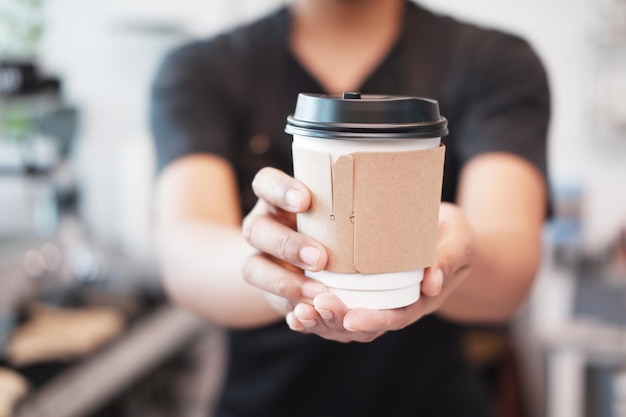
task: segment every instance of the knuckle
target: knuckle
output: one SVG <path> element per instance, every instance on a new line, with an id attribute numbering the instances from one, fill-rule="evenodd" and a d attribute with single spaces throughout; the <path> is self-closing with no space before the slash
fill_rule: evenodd
<path id="1" fill-rule="evenodd" d="M 254 286 L 264 290 L 271 288 L 271 283 L 267 278 L 273 276 L 271 263 L 270 263 L 265 255 L 259 252 L 250 256 L 245 260 L 242 271 L 244 281 Z"/>
<path id="2" fill-rule="evenodd" d="M 275 293 L 283 297 L 291 298 L 293 291 L 293 287 L 292 280 L 285 273 L 281 273 L 275 282 Z"/>
<path id="3" fill-rule="evenodd" d="M 287 299 L 267 292 L 266 297 L 268 301 L 274 310 L 286 315 L 293 310 L 292 303 Z"/>
<path id="4" fill-rule="evenodd" d="M 242 270 L 242 273 L 244 281 L 250 284 L 254 283 L 254 272 L 256 269 L 256 256 L 254 255 L 249 257 L 248 257 L 244 263 Z"/>
<path id="5" fill-rule="evenodd" d="M 274 286 L 274 292 L 287 300 L 287 302 L 291 304 L 292 310 L 301 300 L 301 286 L 302 282 L 298 274 L 287 269 L 282 268 L 280 273 L 277 274 Z"/>
<path id="6" fill-rule="evenodd" d="M 256 219 L 252 216 L 251 217 L 250 215 L 245 217 L 242 223 L 242 234 L 245 240 L 249 243 L 251 241 L 256 223 Z"/>
<path id="7" fill-rule="evenodd" d="M 254 192 L 258 197 L 259 194 L 259 190 L 263 181 L 264 178 L 266 178 L 271 168 L 267 167 L 263 167 L 265 168 L 260 169 L 255 175 L 252 181 L 251 186 Z"/>
<path id="8" fill-rule="evenodd" d="M 278 254 L 281 258 L 286 260 L 293 259 L 297 256 L 299 250 L 299 246 L 297 241 L 292 233 L 282 233 L 278 238 L 277 246 L 278 248 Z"/>

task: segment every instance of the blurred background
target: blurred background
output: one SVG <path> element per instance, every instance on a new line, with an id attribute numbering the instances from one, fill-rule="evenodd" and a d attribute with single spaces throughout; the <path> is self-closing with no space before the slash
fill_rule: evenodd
<path id="1" fill-rule="evenodd" d="M 152 213 L 154 162 L 147 122 L 148 89 L 157 64 L 172 47 L 251 20 L 287 2 L 276 0 L 111 0 L 104 2 L 77 0 L 0 0 L 0 416 L 166 416 L 204 415 L 220 382 L 222 340 L 219 331 L 165 302 L 154 260 Z M 490 383 L 499 417 L 626 417 L 626 99 L 626 0 L 420 0 L 422 4 L 434 10 L 483 25 L 522 35 L 533 45 L 547 67 L 554 101 L 549 153 L 554 216 L 545 226 L 544 262 L 529 301 L 518 319 L 505 329 L 472 329 L 467 338 L 467 355 Z"/>

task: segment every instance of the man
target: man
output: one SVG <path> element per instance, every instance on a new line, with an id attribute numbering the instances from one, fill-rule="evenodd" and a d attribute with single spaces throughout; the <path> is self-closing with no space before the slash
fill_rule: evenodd
<path id="1" fill-rule="evenodd" d="M 217 415 L 222 416 L 402 416 L 489 415 L 483 395 L 463 362 L 457 323 L 500 322 L 513 315 L 530 288 L 539 262 L 541 229 L 547 203 L 545 173 L 545 139 L 550 108 L 545 72 L 534 53 L 523 40 L 439 17 L 403 0 L 295 0 L 290 6 L 252 24 L 216 38 L 187 45 L 172 53 L 158 74 L 153 96 L 152 122 L 159 160 L 157 212 L 164 279 L 171 298 L 230 330 L 229 368 Z M 328 258 L 323 246 L 293 230 L 295 213 L 306 211 L 312 199 L 306 188 L 289 175 L 291 167 L 290 138 L 282 130 L 299 92 L 339 94 L 343 91 L 424 96 L 437 99 L 449 123 L 443 197 L 440 214 L 436 262 L 425 274 L 420 300 L 411 306 L 390 310 L 348 309 L 319 283 L 303 276 L 301 269 L 322 270 Z"/>

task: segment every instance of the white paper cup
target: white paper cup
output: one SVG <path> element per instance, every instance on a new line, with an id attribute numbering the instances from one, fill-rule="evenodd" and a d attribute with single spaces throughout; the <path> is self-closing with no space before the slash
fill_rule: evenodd
<path id="1" fill-rule="evenodd" d="M 433 116 L 432 110 L 433 100 L 424 100 L 428 114 L 434 120 L 424 120 L 423 115 L 414 116 L 419 120 L 412 122 L 413 113 L 399 105 L 404 100 L 421 100 L 413 98 L 400 98 L 396 102 L 392 96 L 375 96 L 360 103 L 360 97 L 332 98 L 300 94 L 295 114 L 288 119 L 287 132 L 293 134 L 294 175 L 310 188 L 315 205 L 317 200 L 324 200 L 324 212 L 319 223 L 321 231 L 317 230 L 317 223 L 311 224 L 311 218 L 307 224 L 307 233 L 329 248 L 330 264 L 336 269 L 313 272 L 306 271 L 306 275 L 323 283 L 350 308 L 388 309 L 402 307 L 413 303 L 419 299 L 421 282 L 424 274 L 424 267 L 399 269 L 394 265 L 385 266 L 388 270 L 371 273 L 358 265 L 348 272 L 345 262 L 332 262 L 337 253 L 343 252 L 340 244 L 329 235 L 334 229 L 334 225 L 328 226 L 328 212 L 334 210 L 334 201 L 328 204 L 328 189 L 335 187 L 336 176 L 345 175 L 335 170 L 335 162 L 343 158 L 358 161 L 369 155 L 377 158 L 381 155 L 387 159 L 402 155 L 416 155 L 440 149 L 441 136 L 447 134 L 446 120 L 438 115 L 438 106 Z M 433 210 L 438 210 L 439 200 L 429 202 L 429 235 L 436 234 L 436 212 L 433 219 Z M 443 166 L 443 152 L 438 152 L 442 164 L 435 169 L 431 167 L 426 180 L 441 181 Z M 368 176 L 374 177 L 381 166 L 354 162 L 354 170 L 369 170 Z M 332 189 L 333 199 L 346 199 L 343 191 Z M 441 196 L 441 183 L 438 182 L 438 194 L 431 191 L 428 198 L 433 200 Z M 381 207 L 386 201 L 371 201 L 372 207 Z M 381 230 L 382 235 L 399 230 L 396 224 L 395 229 Z M 404 124 L 390 124 L 394 118 L 401 118 Z M 407 205 L 412 203 L 401 199 L 393 204 Z M 382 242 L 391 242 L 395 236 L 385 236 Z M 394 249 L 402 246 L 402 241 L 394 243 Z M 388 188 L 394 185 L 388 183 L 381 186 Z M 299 229 L 301 220 L 303 215 L 298 215 Z M 434 258 L 434 244 L 430 244 L 432 252 Z M 381 114 L 370 114 L 379 109 Z M 407 214 L 406 206 L 401 213 Z M 323 177 L 320 184 L 318 176 Z"/>
<path id="2" fill-rule="evenodd" d="M 344 273 L 328 271 L 311 272 L 307 270 L 306 275 L 319 281 L 329 288 L 330 292 L 335 294 L 350 308 L 363 307 L 377 309 L 386 309 L 402 307 L 416 302 L 420 297 L 424 268 L 411 270 L 376 274 Z M 361 140 L 355 139 L 349 140 L 331 139 L 293 135 L 293 147 L 305 150 L 328 152 L 334 159 L 340 155 L 347 155 L 357 152 L 396 152 L 422 150 L 440 147 L 440 138 L 385 140 Z"/>

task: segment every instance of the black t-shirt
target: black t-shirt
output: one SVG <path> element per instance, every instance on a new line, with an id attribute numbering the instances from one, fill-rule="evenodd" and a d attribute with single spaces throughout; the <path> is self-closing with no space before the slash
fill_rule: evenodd
<path id="1" fill-rule="evenodd" d="M 218 409 L 217 417 L 332 416 L 336 417 L 425 416 L 484 416 L 489 414 L 484 394 L 464 363 L 457 326 L 432 315 L 398 332 L 391 332 L 370 343 L 342 344 L 290 331 L 284 322 L 253 330 L 229 332 L 229 368 Z M 178 157 L 194 153 L 208 153 L 223 156 L 236 170 L 244 213 L 251 209 L 256 200 L 250 186 L 253 177 L 261 167 L 273 166 L 291 174 L 291 137 L 283 132 L 287 115 L 293 112 L 298 92 L 324 93 L 323 89 L 290 53 L 287 42 L 290 19 L 288 9 L 281 9 L 266 18 L 208 40 L 197 41 L 179 48 L 168 56 L 157 74 L 152 94 L 151 121 L 159 169 Z M 434 14 L 408 2 L 401 36 L 384 60 L 358 90 L 366 94 L 392 94 L 428 97 L 438 100 L 442 114 L 448 119 L 450 134 L 444 138 L 446 149 L 443 200 L 454 201 L 460 170 L 469 159 L 484 152 L 509 152 L 524 158 L 546 174 L 546 139 L 550 102 L 545 70 L 529 45 L 521 39 L 492 30 L 483 29 Z"/>

